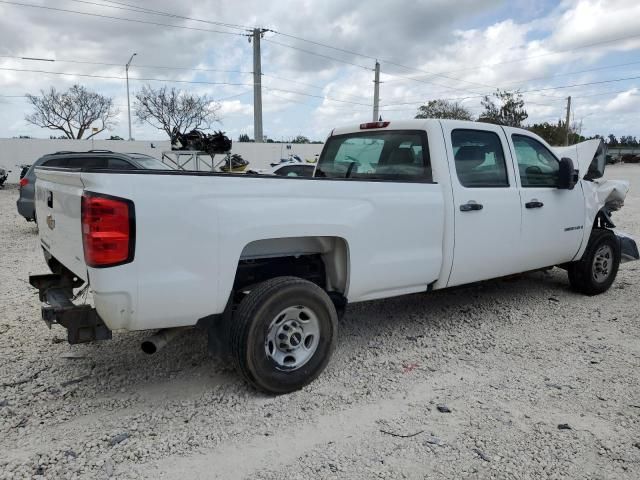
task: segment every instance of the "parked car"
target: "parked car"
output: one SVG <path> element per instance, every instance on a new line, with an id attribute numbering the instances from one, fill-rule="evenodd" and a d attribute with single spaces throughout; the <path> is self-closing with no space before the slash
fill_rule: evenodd
<path id="1" fill-rule="evenodd" d="M 20 167 L 20 171 L 19 178 L 22 179 L 26 175 L 28 171 L 31 166 L 31 164 L 24 164 L 20 165 L 16 165 Z"/>
<path id="2" fill-rule="evenodd" d="M 276 175 L 279 176 L 293 176 L 312 177 L 315 169 L 315 164 L 309 163 L 290 162 L 288 163 L 277 164 L 275 167 L 267 169 L 249 170 L 246 174 Z"/>
<path id="3" fill-rule="evenodd" d="M 36 215 L 34 198 L 36 177 L 34 168 L 41 166 L 64 168 L 86 168 L 116 170 L 137 170 L 141 169 L 162 170 L 169 170 L 173 169 L 155 158 L 145 154 L 135 153 L 117 153 L 106 150 L 94 150 L 86 152 L 61 151 L 41 157 L 30 166 L 23 166 L 28 168 L 19 181 L 19 198 L 17 202 L 17 212 L 28 221 L 36 221 Z"/>
<path id="4" fill-rule="evenodd" d="M 111 338 L 111 331 L 161 329 L 143 343 L 143 350 L 152 354 L 185 327 L 197 327 L 208 332 L 210 348 L 229 350 L 240 372 L 253 386 L 271 393 L 291 392 L 309 383 L 323 371 L 336 345 L 338 318 L 350 303 L 430 291 L 553 266 L 567 270 L 571 287 L 587 295 L 602 294 L 613 284 L 620 262 L 640 257 L 634 239 L 613 229 L 611 212 L 621 207 L 629 183 L 601 179 L 606 161 L 599 141 L 568 147 L 561 158 L 539 137 L 527 130 L 473 122 L 431 119 L 394 122 L 374 122 L 334 130 L 326 142 L 313 177 L 273 177 L 195 172 L 99 171 L 86 166 L 78 171 L 60 171 L 45 167 L 36 168 L 37 215 L 46 219 L 39 233 L 46 260 L 54 274 L 29 277 L 31 285 L 39 289 L 44 321 L 64 325 L 71 343 Z M 73 305 L 73 289 L 88 283 L 93 293 L 93 305 Z"/>
<path id="5" fill-rule="evenodd" d="M 8 171 L 2 168 L 0 168 L 0 188 L 2 188 L 8 176 L 8 173 L 10 173 L 10 171 Z"/>

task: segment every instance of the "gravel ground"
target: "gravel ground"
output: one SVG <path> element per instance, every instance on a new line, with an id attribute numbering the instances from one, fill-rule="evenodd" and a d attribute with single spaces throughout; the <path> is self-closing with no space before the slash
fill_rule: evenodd
<path id="1" fill-rule="evenodd" d="M 138 347 L 144 333 L 115 334 L 111 342 L 69 347 L 61 326 L 48 330 L 39 317 L 37 293 L 27 285 L 28 274 L 47 272 L 38 244 L 37 230 L 15 213 L 16 188 L 0 191 L 0 479 L 39 478 L 130 478 L 373 479 L 471 478 L 640 479 L 640 330 L 637 320 L 640 303 L 640 264 L 624 264 L 612 289 L 599 297 L 585 297 L 569 291 L 565 272 L 557 269 L 442 292 L 353 305 L 341 323 L 338 350 L 324 375 L 302 391 L 279 397 L 266 396 L 249 388 L 229 365 L 208 357 L 204 336 L 188 331 L 156 356 L 145 356 Z M 631 179 L 633 188 L 622 211 L 614 218 L 622 229 L 640 236 L 640 168 L 633 165 L 610 166 L 607 177 Z"/>

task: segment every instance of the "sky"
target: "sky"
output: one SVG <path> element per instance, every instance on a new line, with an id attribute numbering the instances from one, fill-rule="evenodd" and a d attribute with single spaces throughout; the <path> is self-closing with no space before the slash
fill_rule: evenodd
<path id="1" fill-rule="evenodd" d="M 261 42 L 264 135 L 275 140 L 286 140 L 299 135 L 322 141 L 334 127 L 372 120 L 375 59 L 381 63 L 380 112 L 384 120 L 412 119 L 421 103 L 440 98 L 459 101 L 476 115 L 481 113 L 480 98 L 498 88 L 522 91 L 530 123 L 565 119 L 567 96 L 572 95 L 572 119 L 585 135 L 640 135 L 640 3 L 636 0 L 568 0 L 560 2 L 520 0 L 370 0 L 361 3 L 336 0 L 207 0 L 175 2 L 168 0 L 1 0 L 0 5 L 0 138 L 27 135 L 47 139 L 54 132 L 28 124 L 23 118 L 32 111 L 24 94 L 37 94 L 52 87 L 63 91 L 76 83 L 113 98 L 119 111 L 114 128 L 95 137 L 106 138 L 113 134 L 127 138 L 127 103 L 124 63 L 136 52 L 129 74 L 131 97 L 144 85 L 167 86 L 210 96 L 216 101 L 219 121 L 211 128 L 224 131 L 234 140 L 244 132 L 253 137 L 252 45 L 246 35 L 252 27 L 268 28 Z M 165 140 L 165 133 L 134 120 L 133 137 L 140 140 Z M 56 61 L 24 60 L 23 56 Z"/>

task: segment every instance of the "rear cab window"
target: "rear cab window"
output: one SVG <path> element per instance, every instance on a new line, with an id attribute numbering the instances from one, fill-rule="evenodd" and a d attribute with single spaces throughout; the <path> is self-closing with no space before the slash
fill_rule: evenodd
<path id="1" fill-rule="evenodd" d="M 357 180 L 383 180 L 432 182 L 428 145 L 426 131 L 381 131 L 357 132 L 333 136 L 328 139 L 318 162 L 315 177 L 356 179 Z"/>

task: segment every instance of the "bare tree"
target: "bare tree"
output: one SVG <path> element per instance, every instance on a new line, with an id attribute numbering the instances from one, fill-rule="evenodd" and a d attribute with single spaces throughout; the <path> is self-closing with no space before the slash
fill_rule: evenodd
<path id="1" fill-rule="evenodd" d="M 135 114 L 140 123 L 145 122 L 160 130 L 164 130 L 170 138 L 176 128 L 179 133 L 183 134 L 193 129 L 203 128 L 208 129 L 212 123 L 218 120 L 216 113 L 220 106 L 206 95 L 200 95 L 184 92 L 178 89 L 163 87 L 156 90 L 147 84 L 135 96 L 136 100 L 134 106 Z"/>
<path id="2" fill-rule="evenodd" d="M 113 104 L 113 99 L 88 90 L 84 86 L 75 85 L 65 92 L 59 92 L 53 87 L 46 93 L 43 89 L 40 96 L 26 94 L 35 111 L 31 114 L 26 116 L 24 120 L 39 127 L 62 131 L 70 139 L 81 139 L 88 130 L 94 127 L 94 123 L 98 122 L 97 130 L 86 138 L 90 138 L 99 133 L 114 126 L 113 120 L 119 113 Z"/>

